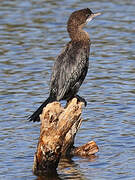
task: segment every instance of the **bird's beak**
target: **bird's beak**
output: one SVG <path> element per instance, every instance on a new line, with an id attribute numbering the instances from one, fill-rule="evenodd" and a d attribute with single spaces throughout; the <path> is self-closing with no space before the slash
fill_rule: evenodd
<path id="1" fill-rule="evenodd" d="M 101 13 L 93 13 L 92 16 L 93 18 L 97 16 L 101 15 Z"/>
<path id="2" fill-rule="evenodd" d="M 92 13 L 86 21 L 86 23 L 90 22 L 91 20 L 97 16 L 101 15 L 101 13 Z"/>

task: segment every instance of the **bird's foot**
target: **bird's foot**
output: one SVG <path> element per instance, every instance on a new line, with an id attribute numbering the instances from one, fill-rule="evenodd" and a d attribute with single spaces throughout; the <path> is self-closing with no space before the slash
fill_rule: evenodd
<path id="1" fill-rule="evenodd" d="M 78 95 L 75 96 L 79 102 L 83 102 L 86 108 L 87 104 L 86 100 L 82 97 Z"/>

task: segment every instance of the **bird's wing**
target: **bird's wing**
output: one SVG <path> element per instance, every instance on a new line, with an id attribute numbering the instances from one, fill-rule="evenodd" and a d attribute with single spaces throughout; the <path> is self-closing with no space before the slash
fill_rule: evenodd
<path id="1" fill-rule="evenodd" d="M 89 52 L 89 45 L 87 48 L 82 46 L 81 44 L 70 44 L 70 42 L 57 59 L 53 70 L 51 82 L 51 90 L 53 86 L 53 90 L 55 87 L 57 92 L 57 100 L 59 100 L 63 99 L 64 96 L 69 90 L 71 88 L 78 82 L 82 75 L 83 71 L 87 71 L 86 68 L 88 62 Z M 82 80 L 83 82 L 83 79 Z"/>

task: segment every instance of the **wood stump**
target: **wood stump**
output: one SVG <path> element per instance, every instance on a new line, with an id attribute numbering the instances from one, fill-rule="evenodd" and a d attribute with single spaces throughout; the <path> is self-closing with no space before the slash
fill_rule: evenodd
<path id="1" fill-rule="evenodd" d="M 81 116 L 83 103 L 82 102 L 78 102 L 76 98 L 75 98 L 71 100 L 71 101 L 67 106 L 66 108 L 63 108 L 59 102 L 53 102 L 49 104 L 44 108 L 42 113 L 40 116 L 41 124 L 40 131 L 40 135 L 37 147 L 37 151 L 35 154 L 34 159 L 33 170 L 34 174 L 39 175 L 44 175 L 57 173 L 56 170 L 61 156 L 72 156 L 76 155 L 88 157 L 93 154 L 94 154 L 98 151 L 98 147 L 94 141 L 89 142 L 86 144 L 82 146 L 78 147 L 74 147 L 74 142 L 75 136 L 81 124 L 82 120 Z"/>

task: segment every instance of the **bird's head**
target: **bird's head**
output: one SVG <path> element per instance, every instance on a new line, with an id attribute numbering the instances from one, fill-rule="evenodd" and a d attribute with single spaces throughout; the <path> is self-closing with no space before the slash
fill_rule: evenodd
<path id="1" fill-rule="evenodd" d="M 70 16 L 67 23 L 67 29 L 69 33 L 70 31 L 71 30 L 77 28 L 82 28 L 90 21 L 95 17 L 101 14 L 102 13 L 94 13 L 88 8 L 84 9 L 83 9 L 73 12 Z"/>

